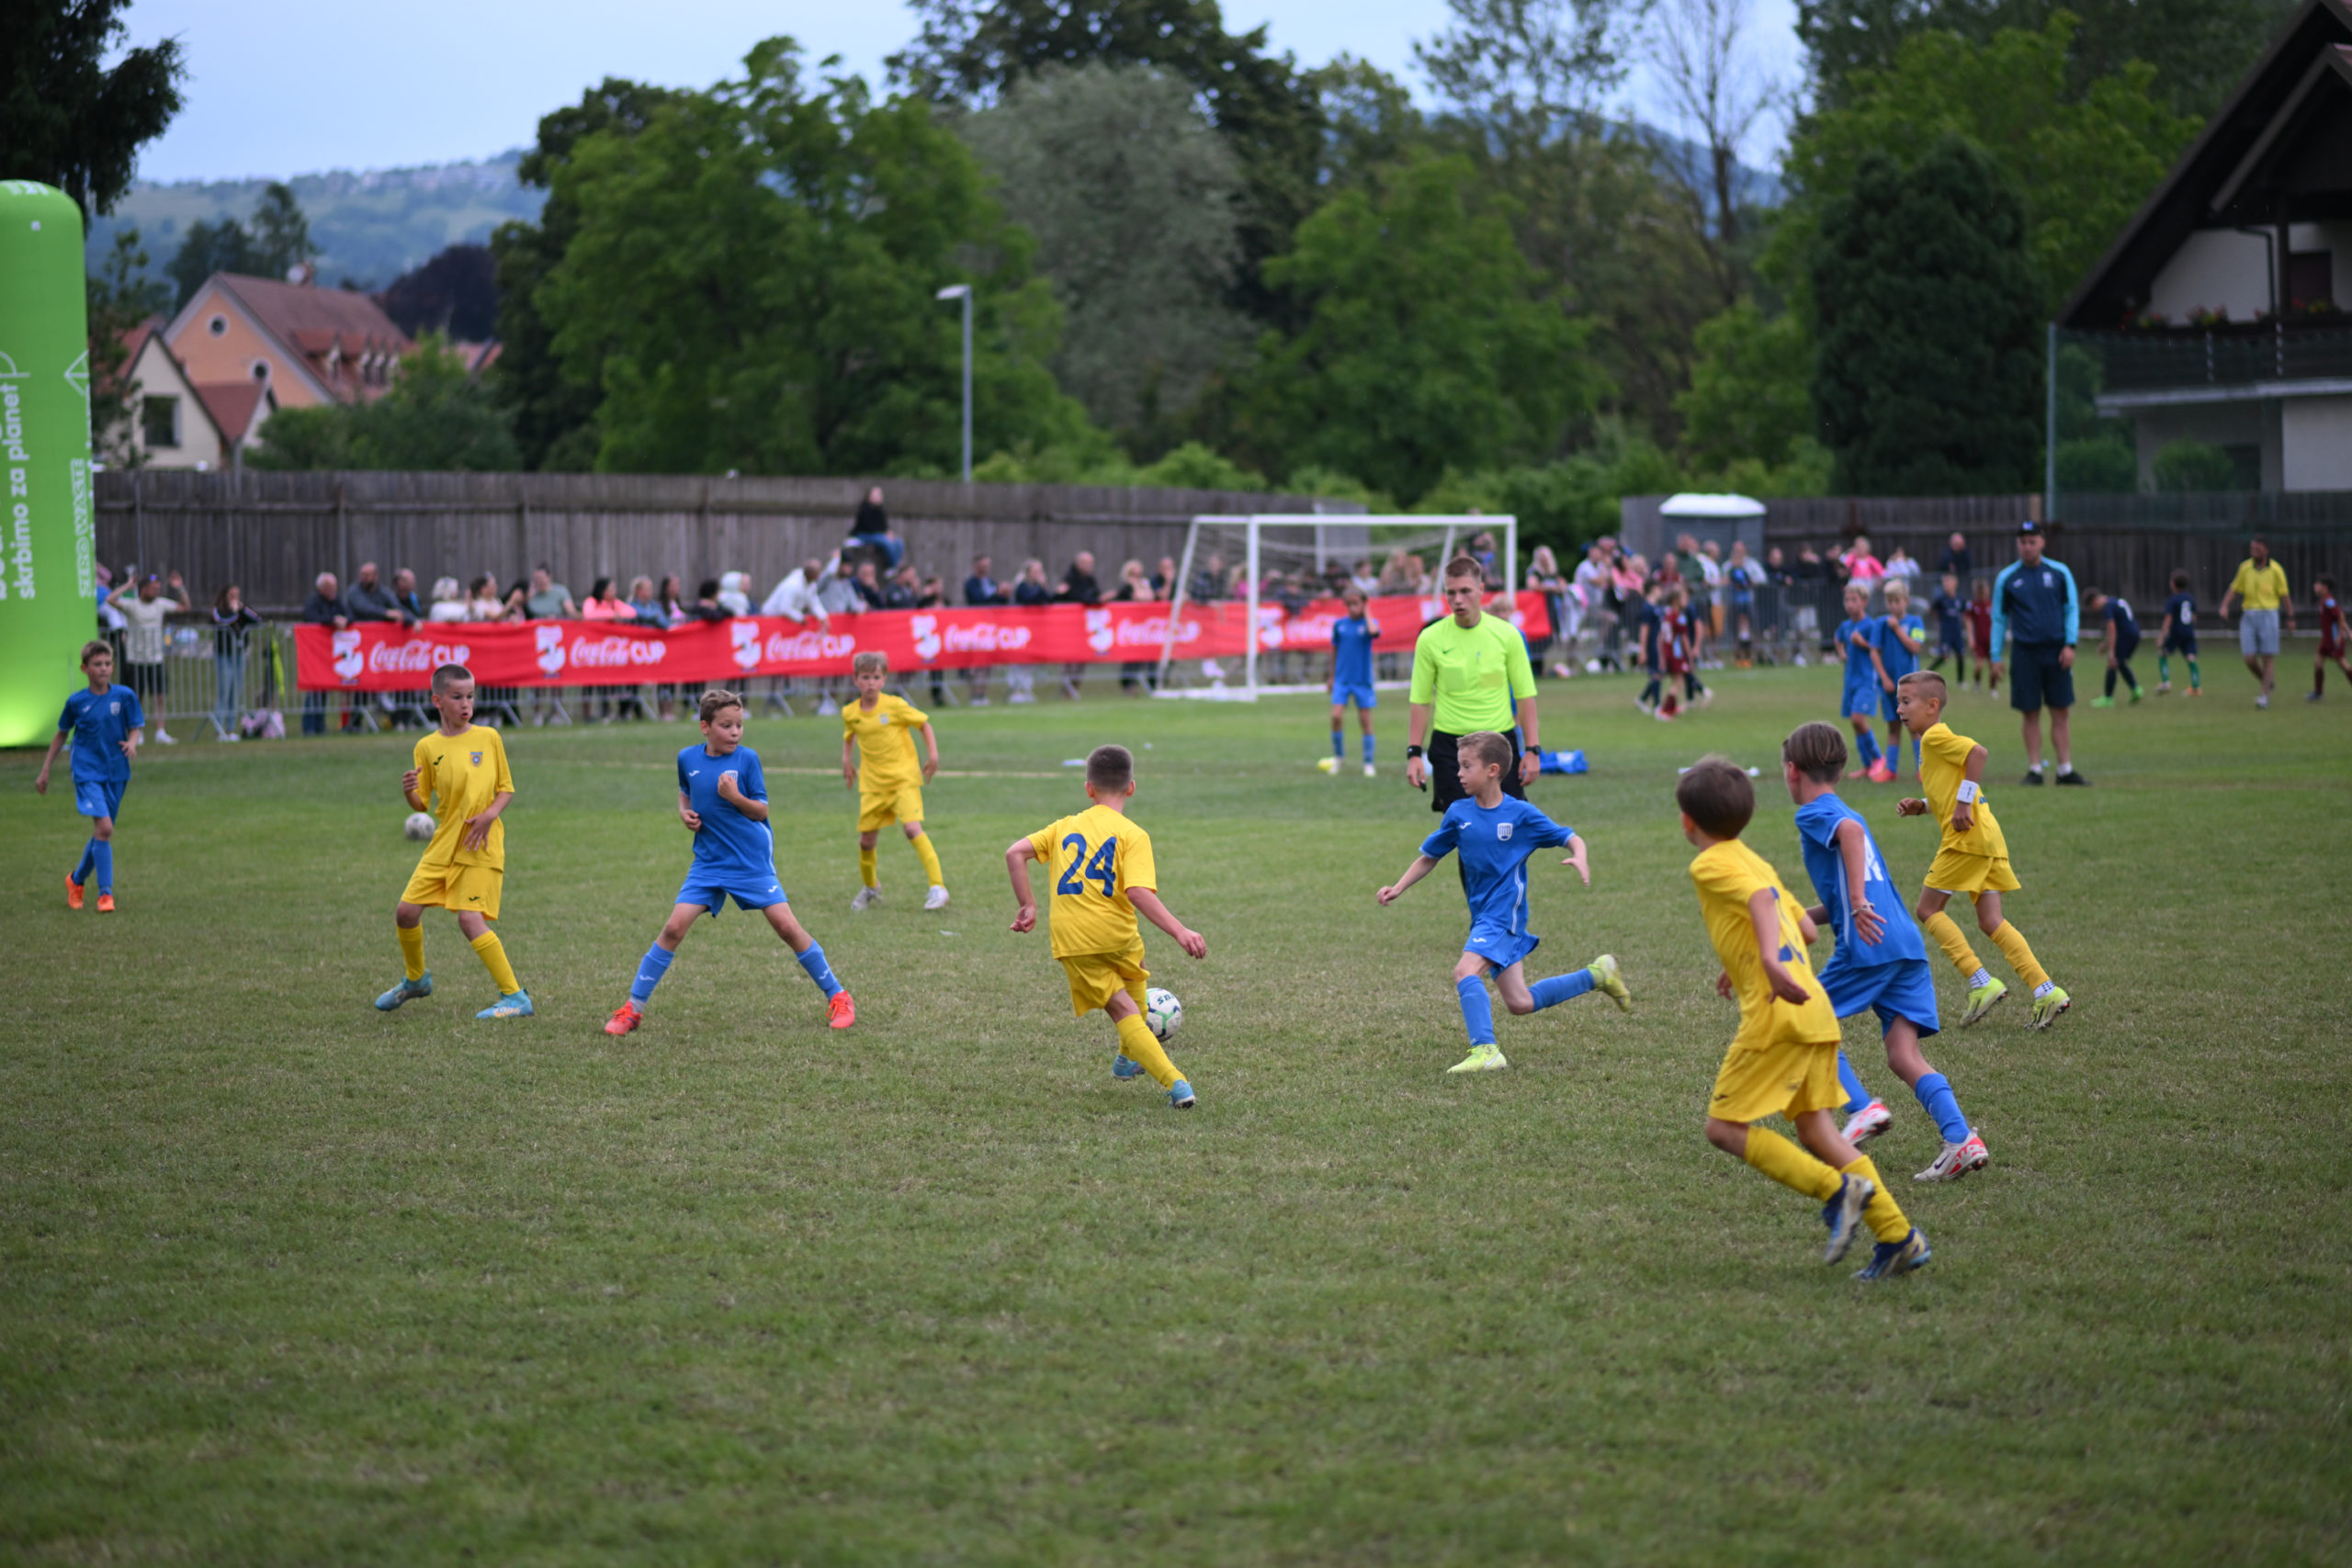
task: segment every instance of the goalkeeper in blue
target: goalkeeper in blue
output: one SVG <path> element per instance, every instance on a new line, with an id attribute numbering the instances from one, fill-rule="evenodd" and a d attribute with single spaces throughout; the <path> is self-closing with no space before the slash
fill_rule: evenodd
<path id="1" fill-rule="evenodd" d="M 1915 1181 L 1952 1181 L 1988 1164 L 1986 1146 L 1962 1113 L 1949 1081 L 1924 1058 L 1919 1042 L 1939 1032 L 1938 1003 L 1921 932 L 1888 877 L 1883 858 L 1863 818 L 1839 798 L 1834 789 L 1849 758 L 1844 739 L 1833 725 L 1815 721 L 1799 727 L 1783 743 L 1783 776 L 1793 802 L 1803 857 L 1821 903 L 1806 912 L 1813 921 L 1835 932 L 1835 951 L 1817 975 L 1839 1020 L 1870 1010 L 1881 1022 L 1888 1065 L 1912 1089 L 1942 1136 L 1942 1151 Z M 1866 1089 L 1841 1049 L 1837 1068 L 1848 1097 L 1843 1137 L 1857 1147 L 1888 1128 L 1892 1113 Z"/>
<path id="2" fill-rule="evenodd" d="M 1633 1002 L 1613 955 L 1603 954 L 1584 968 L 1528 983 L 1523 965 L 1541 940 L 1528 930 L 1527 861 L 1541 848 L 1566 847 L 1570 852 L 1561 864 L 1574 866 L 1589 887 L 1590 880 L 1584 840 L 1530 804 L 1503 795 L 1502 774 L 1514 761 L 1510 742 L 1498 733 L 1485 731 L 1463 736 L 1457 743 L 1458 781 L 1466 798 L 1455 801 L 1397 883 L 1379 889 L 1378 903 L 1386 907 L 1435 869 L 1447 854 L 1458 852 L 1472 928 L 1453 977 L 1472 1050 L 1448 1072 L 1457 1074 L 1501 1070 L 1510 1065 L 1497 1044 L 1486 981 L 1490 973 L 1509 1011 L 1520 1016 L 1549 1008 L 1598 988 L 1628 1011 Z"/>

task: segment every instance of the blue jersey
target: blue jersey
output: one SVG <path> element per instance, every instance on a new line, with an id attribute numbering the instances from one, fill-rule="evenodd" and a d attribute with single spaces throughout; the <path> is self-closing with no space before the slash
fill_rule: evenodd
<path id="1" fill-rule="evenodd" d="M 1370 686 L 1374 682 L 1373 664 L 1374 643 L 1379 634 L 1376 626 L 1368 618 L 1343 616 L 1336 621 L 1332 629 L 1332 640 L 1335 652 L 1333 683 L 1340 685 Z"/>
<path id="2" fill-rule="evenodd" d="M 723 758 L 711 756 L 700 742 L 684 747 L 677 756 L 678 786 L 703 824 L 695 836 L 695 863 L 697 874 L 718 881 L 765 884 L 775 880 L 772 830 L 766 822 L 753 820 L 719 797 L 718 782 L 723 773 L 734 773 L 739 791 L 748 798 L 763 802 L 767 799 L 760 757 L 748 747 L 740 747 Z"/>
<path id="3" fill-rule="evenodd" d="M 86 689 L 75 692 L 65 702 L 58 725 L 58 733 L 71 735 L 72 777 L 75 782 L 122 783 L 130 779 L 130 761 L 120 749 L 132 729 L 143 728 L 143 713 L 137 694 L 127 686 L 110 685 L 104 694 Z"/>
<path id="4" fill-rule="evenodd" d="M 1837 945 L 1829 963 L 1818 971 L 1826 985 L 1832 972 L 1926 958 L 1921 933 L 1889 877 L 1883 859 L 1862 818 L 1832 793 L 1798 808 L 1795 817 L 1804 859 L 1821 904 L 1826 907 Z M 1844 860 L 1836 840 L 1839 828 L 1849 819 L 1863 826 L 1863 896 L 1885 926 L 1879 944 L 1864 944 L 1854 932 Z"/>
<path id="5" fill-rule="evenodd" d="M 1492 809 L 1480 807 L 1474 799 L 1458 800 L 1449 807 L 1439 828 L 1423 841 L 1420 853 L 1437 859 L 1459 852 L 1473 927 L 1492 926 L 1517 937 L 1526 935 L 1528 919 L 1527 882 L 1523 863 L 1539 848 L 1565 845 L 1573 834 L 1528 802 L 1507 795 Z"/>
<path id="6" fill-rule="evenodd" d="M 1844 652 L 1846 682 L 1850 685 L 1859 683 L 1875 686 L 1876 675 L 1871 658 L 1871 648 L 1877 640 L 1876 621 L 1869 619 L 1841 621 L 1834 635 L 1836 643 Z M 1858 631 L 1866 638 L 1863 646 L 1857 646 L 1853 639 Z"/>
<path id="7" fill-rule="evenodd" d="M 1888 622 L 1888 618 L 1881 616 L 1871 624 L 1887 677 L 1898 681 L 1917 669 L 1917 655 L 1905 647 Z M 1905 615 L 1900 622 L 1902 628 L 1916 643 L 1925 638 L 1925 626 L 1917 615 Z"/>

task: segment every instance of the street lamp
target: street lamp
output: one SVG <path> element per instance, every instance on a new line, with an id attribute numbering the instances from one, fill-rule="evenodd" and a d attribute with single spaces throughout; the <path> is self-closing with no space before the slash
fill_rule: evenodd
<path id="1" fill-rule="evenodd" d="M 963 378 L 962 383 L 962 478 L 968 485 L 972 475 L 972 291 L 969 286 L 958 284 L 941 288 L 934 294 L 937 300 L 960 299 L 962 306 Z"/>

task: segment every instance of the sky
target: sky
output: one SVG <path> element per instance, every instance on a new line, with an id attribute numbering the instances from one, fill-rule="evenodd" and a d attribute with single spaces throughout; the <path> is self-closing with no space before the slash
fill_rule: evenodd
<path id="1" fill-rule="evenodd" d="M 438 164 L 484 157 L 533 141 L 537 118 L 609 74 L 675 86 L 705 86 L 732 73 L 752 43 L 777 32 L 797 37 L 810 61 L 838 53 L 848 70 L 880 85 L 883 60 L 915 32 L 913 14 L 887 0 L 412 0 L 396 9 L 285 0 L 137 0 L 124 13 L 132 44 L 178 37 L 189 62 L 186 107 L 140 160 L 140 176 L 159 181 L 230 179 Z M 1231 31 L 1268 25 L 1272 45 L 1311 65 L 1349 51 L 1420 87 L 1411 69 L 1411 42 L 1442 31 L 1450 17 L 1443 0 L 1228 0 L 1223 8 Z M 1751 0 L 1757 63 L 1785 82 L 1797 75 L 1793 0 Z M 1637 74 L 1627 105 L 1645 118 L 1672 127 L 1652 86 Z M 1745 150 L 1751 164 L 1773 161 L 1778 136 L 1768 130 Z"/>

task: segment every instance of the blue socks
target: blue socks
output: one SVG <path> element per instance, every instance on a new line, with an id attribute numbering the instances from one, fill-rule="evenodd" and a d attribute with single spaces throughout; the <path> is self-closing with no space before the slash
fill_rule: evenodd
<path id="1" fill-rule="evenodd" d="M 1842 1048 L 1838 1054 L 1838 1069 L 1840 1081 L 1849 1098 L 1843 1108 L 1849 1115 L 1866 1107 L 1874 1098 L 1850 1065 Z M 1924 1103 L 1924 1087 L 1928 1079 L 1922 1079 L 1922 1095 Z"/>
<path id="2" fill-rule="evenodd" d="M 1496 1044 L 1490 1001 L 1482 977 L 1471 976 L 1457 980 L 1457 993 L 1470 1043 L 1473 1046 Z"/>
<path id="3" fill-rule="evenodd" d="M 1369 766 L 1375 761 L 1374 735 L 1365 732 L 1362 737 L 1362 751 L 1363 762 Z"/>
<path id="4" fill-rule="evenodd" d="M 96 858 L 100 844 L 95 837 L 86 841 L 82 857 L 71 877 L 76 885 L 86 885 L 96 863 Z"/>
<path id="5" fill-rule="evenodd" d="M 674 960 L 674 951 L 662 947 L 658 942 L 649 948 L 630 989 L 630 998 L 641 1010 Z"/>
<path id="6" fill-rule="evenodd" d="M 1595 978 L 1589 967 L 1535 981 L 1530 987 L 1535 1010 L 1541 1010 L 1584 994 L 1595 988 Z"/>
<path id="7" fill-rule="evenodd" d="M 113 858 L 110 840 L 93 840 L 88 847 L 98 889 L 101 893 L 111 893 L 114 877 Z"/>
<path id="8" fill-rule="evenodd" d="M 1915 1092 L 1922 1107 L 1936 1123 L 1944 1141 L 1952 1144 L 1963 1142 L 1969 1135 L 1971 1126 L 1958 1106 L 1956 1098 L 1946 1077 L 1942 1074 L 1930 1072 L 1921 1077 L 1915 1087 Z"/>
<path id="9" fill-rule="evenodd" d="M 1344 733 L 1340 728 L 1334 728 L 1331 731 L 1332 752 L 1336 762 L 1343 762 L 1345 759 Z"/>
<path id="10" fill-rule="evenodd" d="M 1857 737 L 1857 756 L 1863 767 L 1867 768 L 1875 764 L 1881 755 L 1875 734 L 1866 729 Z"/>
<path id="11" fill-rule="evenodd" d="M 842 987 L 831 970 L 821 946 L 813 942 L 808 948 L 797 955 L 797 960 L 813 981 L 829 998 L 841 991 Z"/>

